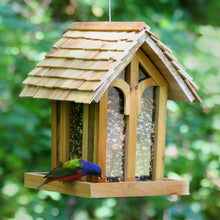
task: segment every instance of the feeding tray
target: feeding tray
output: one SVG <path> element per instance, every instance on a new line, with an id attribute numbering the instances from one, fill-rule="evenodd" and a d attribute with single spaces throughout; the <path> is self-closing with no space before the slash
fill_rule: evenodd
<path id="1" fill-rule="evenodd" d="M 184 181 L 164 179 L 164 164 L 166 129 L 167 100 L 190 102 L 202 102 L 195 90 L 199 88 L 185 69 L 172 54 L 172 50 L 162 43 L 157 36 L 150 31 L 150 27 L 143 22 L 73 22 L 60 40 L 53 45 L 53 49 L 47 53 L 45 57 L 28 75 L 24 81 L 25 87 L 19 96 L 47 99 L 51 100 L 51 169 L 55 168 L 59 163 L 64 163 L 72 158 L 79 158 L 96 163 L 101 167 L 103 180 L 89 177 L 82 179 L 88 181 L 78 182 L 74 185 L 57 182 L 48 183 L 41 189 L 92 198 L 109 197 L 149 196 L 166 195 L 189 195 L 189 183 Z M 25 173 L 25 187 L 36 188 L 43 182 L 44 173 Z"/>
<path id="2" fill-rule="evenodd" d="M 176 180 L 170 179 L 165 179 L 158 181 L 128 182 L 99 183 L 95 183 L 79 181 L 73 184 L 69 183 L 64 183 L 56 181 L 45 185 L 41 188 L 44 190 L 52 191 L 71 195 L 84 197 L 89 198 L 117 197 L 128 197 L 151 196 L 178 195 L 189 195 L 189 182 L 185 181 Z M 43 177 L 48 173 L 31 172 L 33 173 L 25 173 L 25 187 L 36 189 L 45 179 Z"/>

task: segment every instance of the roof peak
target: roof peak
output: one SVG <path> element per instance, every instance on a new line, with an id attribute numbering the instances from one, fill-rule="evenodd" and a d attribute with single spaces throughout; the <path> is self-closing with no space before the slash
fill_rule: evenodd
<path id="1" fill-rule="evenodd" d="M 132 31 L 139 32 L 145 29 L 150 31 L 150 27 L 143 22 L 74 22 L 70 25 L 69 30 L 75 30 L 94 31 Z"/>

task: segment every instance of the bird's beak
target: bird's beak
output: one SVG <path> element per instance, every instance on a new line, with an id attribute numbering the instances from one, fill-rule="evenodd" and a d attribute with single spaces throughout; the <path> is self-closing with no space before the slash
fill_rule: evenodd
<path id="1" fill-rule="evenodd" d="M 102 179 L 102 175 L 100 175 L 99 178 Z"/>

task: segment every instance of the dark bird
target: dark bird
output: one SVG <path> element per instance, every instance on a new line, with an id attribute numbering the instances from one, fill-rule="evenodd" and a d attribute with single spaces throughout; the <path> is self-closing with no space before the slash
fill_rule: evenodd
<path id="1" fill-rule="evenodd" d="M 100 166 L 97 165 L 97 164 L 80 159 L 72 159 L 72 160 L 65 162 L 65 163 L 58 166 L 52 170 L 46 175 L 43 177 L 47 179 L 38 187 L 34 190 L 36 191 L 46 184 L 55 181 L 60 181 L 64 183 L 69 182 L 75 183 L 74 182 L 82 177 L 89 175 L 93 175 L 98 176 L 101 178 L 101 174 L 102 172 Z"/>

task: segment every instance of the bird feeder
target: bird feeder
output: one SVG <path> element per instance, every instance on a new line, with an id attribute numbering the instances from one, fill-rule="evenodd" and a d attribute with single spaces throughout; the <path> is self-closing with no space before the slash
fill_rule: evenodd
<path id="1" fill-rule="evenodd" d="M 87 177 L 73 185 L 70 183 L 64 184 L 55 181 L 42 187 L 41 189 L 90 198 L 171 195 L 189 195 L 189 183 L 185 181 L 169 179 L 164 178 L 164 159 L 166 128 L 167 100 L 191 102 L 202 102 L 195 91 L 197 87 L 192 78 L 173 55 L 171 50 L 160 41 L 158 36 L 149 31 L 149 26 L 142 22 L 76 22 L 71 24 L 68 30 L 46 55 L 44 60 L 37 64 L 36 68 L 32 70 L 24 81 L 25 86 L 20 95 L 22 97 L 29 97 L 47 99 L 51 99 L 51 129 L 52 135 L 51 162 L 52 168 L 73 158 L 81 158 L 98 164 L 102 168 L 103 179 Z M 35 188 L 42 183 L 45 173 L 39 172 L 25 173 L 25 187 Z"/>

